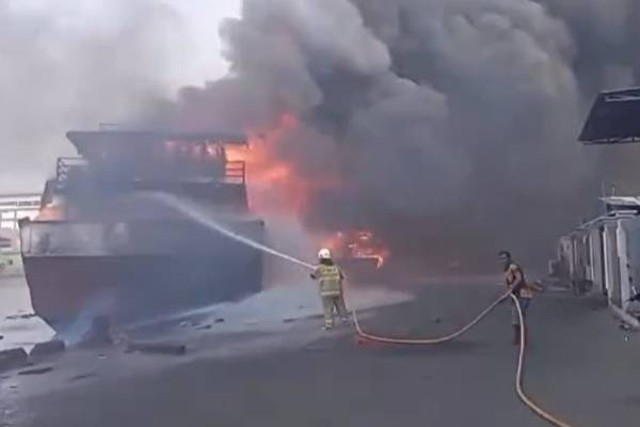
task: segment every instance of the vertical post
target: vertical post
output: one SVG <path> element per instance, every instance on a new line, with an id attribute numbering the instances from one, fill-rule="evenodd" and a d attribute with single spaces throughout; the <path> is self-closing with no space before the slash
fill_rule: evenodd
<path id="1" fill-rule="evenodd" d="M 630 281 L 630 273 L 629 269 L 630 265 L 628 257 L 628 253 L 627 236 L 625 224 L 623 221 L 618 221 L 617 234 L 617 248 L 620 265 L 620 288 L 621 308 L 626 312 L 629 305 L 628 301 L 631 296 Z"/>

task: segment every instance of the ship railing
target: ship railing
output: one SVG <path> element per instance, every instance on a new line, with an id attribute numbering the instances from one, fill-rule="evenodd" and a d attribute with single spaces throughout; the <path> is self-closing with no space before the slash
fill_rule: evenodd
<path id="1" fill-rule="evenodd" d="M 56 169 L 56 180 L 59 188 L 64 188 L 68 182 L 71 175 L 82 171 L 86 169 L 87 163 L 85 159 L 77 157 L 64 157 L 58 159 Z M 237 184 L 244 185 L 246 182 L 246 166 L 244 161 L 228 161 L 225 165 L 225 171 L 221 182 L 232 184 Z"/>
<path id="2" fill-rule="evenodd" d="M 226 164 L 224 182 L 234 184 L 240 184 L 244 185 L 246 180 L 246 166 L 244 161 L 228 161 Z"/>
<path id="3" fill-rule="evenodd" d="M 85 168 L 87 164 L 86 160 L 78 157 L 64 157 L 58 159 L 56 167 L 56 180 L 59 187 L 64 187 L 68 181 L 70 175 L 74 173 L 74 171 L 79 171 Z"/>

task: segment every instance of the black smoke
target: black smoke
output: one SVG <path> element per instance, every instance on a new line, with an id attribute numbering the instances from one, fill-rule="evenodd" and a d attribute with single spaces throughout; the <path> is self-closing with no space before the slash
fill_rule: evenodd
<path id="1" fill-rule="evenodd" d="M 309 227 L 330 229 L 352 226 L 372 227 L 390 242 L 396 256 L 416 255 L 435 268 L 453 265 L 474 269 L 490 260 L 500 248 L 510 249 L 517 257 L 540 261 L 550 255 L 556 237 L 590 214 L 599 189 L 602 165 L 574 141 L 593 95 L 607 86 L 638 83 L 638 5 L 632 0 L 569 2 L 558 0 L 244 0 L 242 18 L 230 20 L 221 29 L 232 71 L 227 77 L 201 88 L 188 88 L 182 91 L 179 107 L 181 126 L 191 129 L 237 128 L 268 129 L 285 113 L 295 114 L 304 123 L 294 136 L 283 136 L 278 155 L 294 164 L 311 181 L 338 165 L 345 185 L 339 189 L 319 189 L 311 195 L 311 207 L 302 214 Z"/>

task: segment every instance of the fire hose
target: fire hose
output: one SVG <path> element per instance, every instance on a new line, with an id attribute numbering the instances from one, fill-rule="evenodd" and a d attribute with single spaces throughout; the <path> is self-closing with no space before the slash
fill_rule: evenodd
<path id="1" fill-rule="evenodd" d="M 520 329 L 520 343 L 515 383 L 516 391 L 523 403 L 539 416 L 552 425 L 559 427 L 571 427 L 568 423 L 562 421 L 544 410 L 531 400 L 525 393 L 523 389 L 523 379 L 524 361 L 526 345 L 525 332 L 526 326 L 521 306 L 518 299 L 511 292 L 509 295 L 512 299 L 517 310 L 520 323 L 522 326 Z"/>
<path id="2" fill-rule="evenodd" d="M 398 338 L 378 336 L 363 331 L 359 324 L 356 310 L 352 311 L 357 336 L 375 342 L 388 344 L 413 345 L 426 345 L 441 344 L 451 341 L 465 333 L 481 321 L 505 299 L 511 296 L 517 309 L 520 325 L 520 344 L 518 361 L 516 373 L 516 393 L 523 403 L 539 416 L 551 424 L 558 427 L 570 427 L 567 423 L 561 421 L 538 406 L 524 393 L 522 385 L 523 379 L 524 358 L 526 346 L 525 339 L 525 326 L 523 313 L 518 299 L 510 292 L 502 296 L 488 307 L 467 325 L 455 332 L 443 337 L 431 339 L 420 339 Z M 163 193 L 152 193 L 153 197 L 172 206 L 194 220 L 206 226 L 212 230 L 220 233 L 232 239 L 293 263 L 305 268 L 315 270 L 314 266 L 301 260 L 275 250 L 226 228 L 203 213 L 185 206 L 179 199 Z"/>
<path id="3" fill-rule="evenodd" d="M 510 293 L 502 296 L 491 304 L 474 319 L 462 328 L 457 331 L 445 336 L 436 338 L 426 339 L 396 338 L 379 336 L 364 332 L 361 328 L 357 316 L 357 312 L 353 309 L 353 317 L 355 329 L 358 336 L 367 340 L 380 343 L 404 345 L 427 345 L 442 344 L 453 340 L 462 335 L 475 326 L 491 312 L 505 299 L 512 293 Z"/>
<path id="4" fill-rule="evenodd" d="M 363 331 L 358 320 L 357 311 L 353 309 L 352 313 L 356 334 L 359 337 L 372 342 L 395 345 L 434 345 L 447 343 L 459 337 L 471 329 L 479 323 L 499 305 L 503 301 L 508 298 L 512 299 L 517 311 L 520 324 L 520 341 L 516 373 L 515 382 L 515 390 L 517 395 L 520 399 L 530 410 L 553 426 L 560 427 L 570 427 L 570 425 L 546 411 L 538 405 L 529 397 L 525 393 L 523 387 L 523 378 L 526 343 L 526 326 L 521 306 L 518 298 L 509 291 L 496 300 L 485 309 L 470 322 L 458 330 L 445 336 L 436 338 L 417 339 L 379 336 Z M 316 268 L 312 265 L 302 261 L 296 260 L 299 265 L 309 269 L 314 269 Z"/>
<path id="5" fill-rule="evenodd" d="M 526 395 L 523 389 L 523 382 L 524 360 L 526 345 L 526 336 L 525 331 L 526 327 L 522 310 L 518 298 L 514 296 L 510 291 L 495 301 L 484 310 L 470 322 L 460 329 L 448 335 L 442 337 L 426 339 L 419 339 L 388 337 L 380 336 L 365 332 L 362 330 L 358 321 L 357 312 L 353 309 L 353 317 L 356 334 L 360 337 L 370 341 L 386 344 L 407 345 L 429 345 L 442 344 L 453 340 L 462 335 L 475 326 L 497 307 L 501 302 L 510 297 L 513 301 L 516 307 L 521 327 L 520 330 L 520 342 L 515 381 L 515 387 L 516 393 L 522 402 L 537 415 L 552 425 L 559 427 L 570 427 L 570 425 L 549 413 L 536 404 L 533 400 Z"/>

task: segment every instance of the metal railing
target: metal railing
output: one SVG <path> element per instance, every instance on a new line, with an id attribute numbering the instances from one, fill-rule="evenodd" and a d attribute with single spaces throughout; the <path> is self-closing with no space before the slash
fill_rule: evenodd
<path id="1" fill-rule="evenodd" d="M 77 157 L 64 157 L 57 160 L 56 171 L 56 181 L 59 187 L 64 187 L 73 171 L 78 171 L 86 167 L 87 163 L 84 159 Z"/>
<path id="2" fill-rule="evenodd" d="M 56 169 L 56 182 L 59 189 L 65 187 L 69 180 L 70 175 L 81 171 L 87 167 L 87 161 L 81 158 L 65 157 L 58 159 Z M 221 177 L 220 181 L 224 183 L 245 185 L 246 181 L 246 166 L 244 161 L 227 161 L 224 166 L 224 176 Z"/>
<path id="3" fill-rule="evenodd" d="M 246 181 L 246 166 L 244 161 L 229 161 L 226 163 L 225 174 L 225 182 L 229 183 L 240 184 L 244 185 Z"/>
<path id="4" fill-rule="evenodd" d="M 24 217 L 28 217 L 33 218 L 38 214 L 40 206 L 41 198 L 40 194 L 13 194 L 9 195 L 0 195 L 0 229 L 18 230 L 18 220 Z"/>

